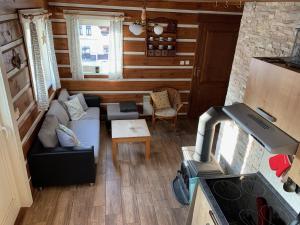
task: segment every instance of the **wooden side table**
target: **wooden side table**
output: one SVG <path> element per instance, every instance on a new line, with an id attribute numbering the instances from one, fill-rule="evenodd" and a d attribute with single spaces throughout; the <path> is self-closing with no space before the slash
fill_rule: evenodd
<path id="1" fill-rule="evenodd" d="M 113 161 L 116 162 L 117 160 L 117 152 L 118 144 L 121 143 L 144 142 L 145 144 L 145 156 L 146 160 L 150 160 L 150 156 L 151 148 L 150 150 L 151 140 L 151 136 L 146 122 L 145 119 L 139 119 L 135 120 L 113 120 L 112 123 L 112 151 Z"/>

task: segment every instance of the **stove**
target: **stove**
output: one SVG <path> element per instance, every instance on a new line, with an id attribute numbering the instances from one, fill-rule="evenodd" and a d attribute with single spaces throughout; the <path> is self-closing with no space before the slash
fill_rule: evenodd
<path id="1" fill-rule="evenodd" d="M 200 179 L 201 184 L 211 205 L 215 212 L 215 214 L 220 225 L 287 225 L 296 218 L 296 213 L 286 202 L 265 179 L 260 173 L 254 174 L 240 176 L 224 176 L 204 179 Z"/>

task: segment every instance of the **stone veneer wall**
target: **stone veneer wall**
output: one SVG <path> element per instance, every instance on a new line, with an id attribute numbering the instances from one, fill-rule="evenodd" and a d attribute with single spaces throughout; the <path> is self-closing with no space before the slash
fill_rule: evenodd
<path id="1" fill-rule="evenodd" d="M 243 102 L 247 79 L 249 74 L 249 66 L 252 57 L 261 56 L 259 57 L 290 56 L 296 34 L 295 28 L 300 27 L 300 3 L 287 2 L 283 3 L 276 2 L 270 3 L 252 3 L 248 2 L 245 5 L 233 64 L 232 68 L 230 81 L 226 99 L 226 105 L 236 102 Z M 222 166 L 228 170 L 228 172 L 235 174 L 256 172 L 261 171 L 280 193 L 288 200 L 295 210 L 300 211 L 300 197 L 296 196 L 297 201 L 295 203 L 292 194 L 288 195 L 282 191 L 282 185 L 280 182 L 268 168 L 268 158 L 271 155 L 264 150 L 251 138 L 242 131 L 237 128 L 233 123 L 222 124 L 217 145 L 216 154 Z"/>

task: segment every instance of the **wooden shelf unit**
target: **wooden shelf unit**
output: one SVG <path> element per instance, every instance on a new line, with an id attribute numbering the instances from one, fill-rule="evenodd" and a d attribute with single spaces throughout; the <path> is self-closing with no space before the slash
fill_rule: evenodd
<path id="1" fill-rule="evenodd" d="M 176 43 L 177 35 L 177 21 L 175 20 L 169 19 L 162 17 L 147 20 L 146 35 L 145 47 L 146 51 L 146 56 L 151 57 L 169 57 L 176 56 L 176 49 L 177 41 Z M 162 34 L 160 35 L 156 35 L 153 30 L 154 28 L 153 24 L 167 24 L 167 26 L 163 26 L 164 30 Z M 164 48 L 160 49 L 159 45 L 160 47 L 161 44 Z M 150 45 L 153 45 L 152 49 L 151 50 Z M 170 50 L 169 46 L 172 46 Z"/>

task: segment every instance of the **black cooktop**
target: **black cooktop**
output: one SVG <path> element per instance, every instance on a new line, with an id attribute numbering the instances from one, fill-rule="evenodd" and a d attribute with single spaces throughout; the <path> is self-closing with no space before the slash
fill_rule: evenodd
<path id="1" fill-rule="evenodd" d="M 263 178 L 261 174 L 252 174 L 244 176 L 204 179 L 214 200 L 222 212 L 226 220 L 224 224 L 237 225 L 287 225 L 295 218 L 295 214 L 287 204 L 268 182 Z"/>

